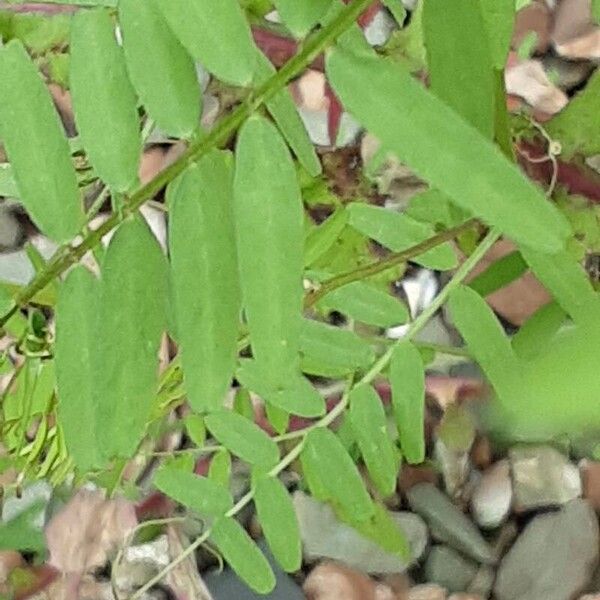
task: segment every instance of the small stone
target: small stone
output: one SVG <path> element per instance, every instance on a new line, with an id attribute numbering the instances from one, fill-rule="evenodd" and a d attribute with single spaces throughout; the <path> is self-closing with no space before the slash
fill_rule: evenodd
<path id="1" fill-rule="evenodd" d="M 525 511 L 545 507 L 560 506 L 582 495 L 581 480 L 577 467 L 571 464 L 565 456 L 552 447 L 548 446 L 522 446 L 512 448 L 509 452 L 514 490 L 515 506 L 518 511 Z"/>
<path id="2" fill-rule="evenodd" d="M 579 600 L 600 600 L 600 593 L 595 593 L 591 594 L 586 594 L 580 597 Z"/>
<path id="3" fill-rule="evenodd" d="M 471 510 L 474 517 L 479 526 L 485 529 L 496 528 L 504 522 L 510 511 L 513 493 L 509 462 L 504 460 L 498 462 L 486 471 L 475 488 L 471 500 Z"/>
<path id="4" fill-rule="evenodd" d="M 482 565 L 467 589 L 468 593 L 472 594 L 476 597 L 488 598 L 490 595 L 493 587 L 496 574 L 494 569 L 486 565 Z"/>
<path id="5" fill-rule="evenodd" d="M 516 13 L 512 44 L 513 50 L 518 50 L 521 45 L 532 32 L 536 34 L 535 52 L 542 54 L 548 49 L 550 41 L 551 16 L 551 12 L 544 0 L 535 0 L 530 4 Z"/>
<path id="6" fill-rule="evenodd" d="M 421 585 L 418 585 L 412 588 L 409 592 L 407 600 L 446 600 L 447 596 L 447 593 L 445 589 L 435 584 L 425 584 Z"/>
<path id="7" fill-rule="evenodd" d="M 484 599 L 481 595 L 477 594 L 466 593 L 462 592 L 464 593 L 456 593 L 451 595 L 448 599 L 449 600 L 484 600 Z"/>
<path id="8" fill-rule="evenodd" d="M 457 592 L 466 590 L 477 573 L 478 568 L 476 563 L 465 558 L 453 549 L 446 546 L 434 546 L 428 556 L 424 568 L 427 581 L 437 584 L 445 588 L 450 592 Z"/>
<path id="9" fill-rule="evenodd" d="M 364 29 L 363 33 L 368 43 L 373 46 L 382 46 L 387 42 L 397 25 L 391 16 L 385 10 L 379 10 L 369 24 Z"/>
<path id="10" fill-rule="evenodd" d="M 449 500 L 447 496 L 431 484 L 424 483 L 413 486 L 407 493 L 407 497 L 413 511 L 422 516 L 441 541 L 479 562 L 492 565 L 496 560 L 495 553 L 472 522 Z"/>
<path id="11" fill-rule="evenodd" d="M 353 528 L 339 521 L 330 506 L 316 500 L 301 492 L 297 492 L 292 496 L 299 523 L 305 558 L 310 561 L 322 558 L 328 558 L 365 572 L 382 574 L 403 572 L 411 564 L 419 559 L 424 552 L 428 541 L 427 527 L 419 516 L 408 512 L 389 513 L 408 538 L 411 549 L 411 562 L 407 563 L 395 555 L 387 552 L 374 542 L 362 536 Z"/>
<path id="12" fill-rule="evenodd" d="M 405 494 L 414 486 L 420 483 L 429 483 L 437 486 L 439 479 L 439 473 L 430 466 L 424 465 L 419 465 L 415 466 L 407 463 L 402 465 L 398 480 L 398 488 L 401 493 Z"/>
<path id="13" fill-rule="evenodd" d="M 582 482 L 583 496 L 597 512 L 600 512 L 600 462 L 586 460 L 582 460 L 579 465 Z"/>
<path id="14" fill-rule="evenodd" d="M 131 594 L 136 588 L 140 587 L 146 583 L 170 562 L 169 547 L 167 535 L 162 535 L 148 543 L 126 547 L 125 551 L 116 571 L 114 577 L 116 587 L 123 594 Z"/>
<path id="15" fill-rule="evenodd" d="M 389 587 L 373 580 L 363 573 L 351 569 L 343 565 L 331 562 L 326 562 L 313 569 L 304 583 L 303 589 L 308 600 L 394 600 L 395 596 Z"/>
<path id="16" fill-rule="evenodd" d="M 492 450 L 489 438 L 485 436 L 478 436 L 473 445 L 471 451 L 471 461 L 474 467 L 481 470 L 487 469 L 492 463 Z"/>
<path id="17" fill-rule="evenodd" d="M 468 451 L 451 449 L 440 439 L 436 439 L 434 446 L 434 455 L 441 469 L 445 488 L 447 493 L 451 498 L 456 499 L 460 494 L 469 476 L 471 469 Z"/>
<path id="18" fill-rule="evenodd" d="M 591 579 L 598 564 L 599 552 L 599 531 L 597 517 L 590 505 L 585 500 L 577 499 L 568 503 L 558 512 L 536 516 L 527 526 L 500 564 L 493 594 L 497 600 L 569 600 L 586 588 Z"/>

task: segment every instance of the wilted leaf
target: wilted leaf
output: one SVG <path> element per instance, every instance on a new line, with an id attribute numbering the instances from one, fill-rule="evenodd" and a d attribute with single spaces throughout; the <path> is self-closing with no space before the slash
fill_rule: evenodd
<path id="1" fill-rule="evenodd" d="M 361 385 L 353 390 L 350 396 L 350 416 L 353 430 L 355 435 L 362 455 L 372 480 L 383 497 L 390 496 L 395 489 L 398 472 L 398 462 L 395 451 L 387 431 L 386 419 L 381 399 L 372 387 L 368 385 Z"/>
<path id="2" fill-rule="evenodd" d="M 301 545 L 298 522 L 292 502 L 286 487 L 275 477 L 257 475 L 254 481 L 254 500 L 258 517 L 266 539 L 273 555 L 284 570 L 291 572 L 299 570 L 302 560 Z"/>
<path id="3" fill-rule="evenodd" d="M 392 151 L 420 176 L 449 196 L 453 202 L 502 230 L 514 239 L 542 251 L 560 251 L 569 233 L 569 227 L 565 219 L 500 151 L 442 102 L 428 92 L 401 67 L 380 58 L 356 57 L 339 49 L 330 54 L 327 63 L 327 72 L 336 92 L 348 110 L 382 141 L 383 146 Z M 432 160 L 432 147 L 439 155 L 441 160 Z M 358 79 L 362 82 L 360 86 L 354 85 Z"/>
<path id="4" fill-rule="evenodd" d="M 81 140 L 91 162 L 101 179 L 117 192 L 127 192 L 136 180 L 141 148 L 136 96 L 128 77 L 123 52 L 117 43 L 112 19 L 106 9 L 79 10 L 73 18 L 71 35 L 70 84 L 76 123 Z"/>
<path id="5" fill-rule="evenodd" d="M 146 109 L 162 131 L 177 137 L 189 137 L 199 126 L 201 102 L 200 89 L 193 60 L 171 31 L 152 0 L 119 0 L 119 21 L 123 35 L 123 45 L 129 76 Z"/>
<path id="6" fill-rule="evenodd" d="M 269 564 L 264 556 L 243 528 L 234 519 L 227 517 L 222 517 L 213 524 L 210 538 L 224 558 L 235 572 L 255 591 L 262 594 L 266 594 L 272 591 L 275 586 L 275 577 Z"/>
<path id="7" fill-rule="evenodd" d="M 154 483 L 157 488 L 181 504 L 203 515 L 219 517 L 232 507 L 233 499 L 228 489 L 213 480 L 184 471 L 173 466 L 163 466 L 154 477 Z"/>
<path id="8" fill-rule="evenodd" d="M 417 348 L 407 341 L 398 344 L 394 350 L 390 365 L 390 379 L 392 391 L 392 404 L 399 433 L 400 442 L 403 454 L 407 461 L 412 464 L 422 463 L 425 457 L 424 420 L 425 392 L 425 377 L 423 361 Z"/>
<path id="9" fill-rule="evenodd" d="M 214 151 L 186 170 L 170 197 L 169 241 L 171 258 L 171 276 L 176 325 L 181 352 L 185 386 L 191 406 L 198 412 L 215 410 L 221 407 L 226 392 L 230 386 L 235 364 L 240 311 L 240 297 L 232 206 L 233 198 L 231 161 L 227 153 Z"/>
<path id="10" fill-rule="evenodd" d="M 0 88 L 0 121 L 1 137 L 11 163 L 11 169 L 2 168 L 4 185 L 1 193 L 18 196 L 32 218 L 42 231 L 57 242 L 66 242 L 76 235 L 83 223 L 83 213 L 78 191 L 75 171 L 71 162 L 69 148 L 59 118 L 53 105 L 50 95 L 37 70 L 29 58 L 21 42 L 13 40 L 0 50 L 0 78 L 3 82 Z M 19 194 L 11 194 L 10 177 L 11 171 L 17 185 Z"/>
<path id="11" fill-rule="evenodd" d="M 279 450 L 276 443 L 261 429 L 251 421 L 235 412 L 223 410 L 206 415 L 205 421 L 207 428 L 215 438 L 231 452 L 247 462 L 267 469 L 272 468 L 279 461 Z"/>

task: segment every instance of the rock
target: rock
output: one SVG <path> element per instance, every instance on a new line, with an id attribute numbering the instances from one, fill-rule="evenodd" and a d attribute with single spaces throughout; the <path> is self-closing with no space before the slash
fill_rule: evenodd
<path id="1" fill-rule="evenodd" d="M 595 593 L 591 594 L 586 594 L 580 597 L 579 600 L 600 600 L 600 593 Z"/>
<path id="2" fill-rule="evenodd" d="M 282 571 L 272 556 L 264 540 L 259 540 L 258 545 L 270 563 L 275 575 L 276 585 L 273 591 L 265 596 L 253 591 L 229 568 L 216 572 L 204 573 L 204 581 L 214 600 L 303 600 L 305 597 L 300 588 L 292 578 Z"/>
<path id="3" fill-rule="evenodd" d="M 494 595 L 497 600 L 569 600 L 586 588 L 598 564 L 599 552 L 599 535 L 597 518 L 591 506 L 585 500 L 577 499 L 568 503 L 558 512 L 537 516 L 530 522 L 501 563 L 494 588 Z"/>
<path id="4" fill-rule="evenodd" d="M 318 566 L 310 573 L 303 586 L 304 593 L 309 600 L 395 600 L 395 595 L 389 587 L 373 580 L 363 573 L 351 569 L 343 565 L 330 562 L 326 562 Z"/>
<path id="5" fill-rule="evenodd" d="M 582 481 L 582 488 L 583 496 L 596 511 L 600 511 L 600 462 L 586 460 L 582 460 L 579 465 L 580 473 Z"/>
<path id="6" fill-rule="evenodd" d="M 493 586 L 496 574 L 493 568 L 486 565 L 482 565 L 468 587 L 467 592 L 474 595 L 476 597 L 488 598 L 490 596 Z"/>
<path id="7" fill-rule="evenodd" d="M 439 490 L 431 484 L 424 483 L 415 485 L 408 491 L 407 496 L 411 508 L 425 520 L 439 539 L 448 545 L 479 562 L 492 565 L 496 560 L 494 551 L 484 539 L 479 531 L 471 521 Z"/>
<path id="8" fill-rule="evenodd" d="M 484 599 L 481 595 L 477 594 L 467 593 L 456 593 L 451 595 L 448 599 L 449 600 L 484 600 Z"/>
<path id="9" fill-rule="evenodd" d="M 477 564 L 470 560 L 466 559 L 453 549 L 447 546 L 434 546 L 428 556 L 424 567 L 426 580 L 429 582 L 437 584 L 445 588 L 450 592 L 457 592 L 466 590 L 476 575 L 478 570 Z"/>
<path id="10" fill-rule="evenodd" d="M 550 41 L 551 12 L 544 0 L 534 0 L 532 3 L 517 12 L 516 16 L 512 41 L 512 48 L 517 51 L 521 45 L 532 31 L 536 35 L 535 52 L 542 54 L 547 51 Z"/>
<path id="11" fill-rule="evenodd" d="M 429 483 L 435 485 L 437 485 L 439 478 L 438 472 L 431 466 L 425 464 L 421 465 L 411 465 L 407 463 L 402 465 L 398 480 L 398 488 L 404 495 L 414 486 L 421 483 Z"/>
<path id="12" fill-rule="evenodd" d="M 471 469 L 471 464 L 469 458 L 469 452 L 462 450 L 452 450 L 440 439 L 436 439 L 434 446 L 434 455 L 441 469 L 445 488 L 447 493 L 451 498 L 456 499 L 460 494 L 469 476 Z"/>
<path id="13" fill-rule="evenodd" d="M 475 488 L 471 500 L 471 510 L 474 517 L 479 526 L 485 529 L 496 528 L 504 522 L 510 511 L 513 493 L 510 472 L 510 463 L 503 459 L 485 471 L 481 479 Z"/>
<path id="14" fill-rule="evenodd" d="M 392 33 L 397 27 L 396 23 L 392 17 L 384 10 L 379 10 L 369 24 L 364 28 L 363 32 L 368 43 L 373 46 L 383 46 L 388 40 Z"/>
<path id="15" fill-rule="evenodd" d="M 300 527 L 304 556 L 309 561 L 324 558 L 335 560 L 367 573 L 377 573 L 381 574 L 402 572 L 410 565 L 422 556 L 428 541 L 427 528 L 420 517 L 409 512 L 390 513 L 408 538 L 413 558 L 410 563 L 404 562 L 397 556 L 384 551 L 380 546 L 364 537 L 351 527 L 339 521 L 330 507 L 301 492 L 297 492 L 292 496 Z"/>
<path id="16" fill-rule="evenodd" d="M 162 535 L 147 543 L 126 547 L 118 567 L 114 575 L 114 583 L 121 594 L 128 595 L 146 583 L 170 562 L 169 543 L 166 535 Z"/>
<path id="17" fill-rule="evenodd" d="M 510 449 L 509 456 L 512 472 L 515 506 L 517 510 L 522 511 L 545 507 L 560 506 L 581 495 L 581 479 L 577 467 L 571 464 L 565 456 L 552 447 L 548 446 L 520 446 Z"/>
<path id="18" fill-rule="evenodd" d="M 489 438 L 485 436 L 478 436 L 475 441 L 471 449 L 471 461 L 474 467 L 481 470 L 485 470 L 492 465 L 492 450 Z"/>
<path id="19" fill-rule="evenodd" d="M 424 584 L 422 585 L 418 585 L 411 588 L 408 594 L 407 600 L 446 600 L 447 594 L 445 589 L 435 584 Z"/>

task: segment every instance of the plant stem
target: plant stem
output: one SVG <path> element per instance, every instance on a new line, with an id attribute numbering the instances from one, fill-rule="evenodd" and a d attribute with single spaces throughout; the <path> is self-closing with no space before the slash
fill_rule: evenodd
<path id="1" fill-rule="evenodd" d="M 499 238 L 501 234 L 495 230 L 491 230 L 475 250 L 462 264 L 457 270 L 452 278 L 436 297 L 432 303 L 412 322 L 405 336 L 396 342 L 375 362 L 370 370 L 355 384 L 350 381 L 339 403 L 327 414 L 318 421 L 306 429 L 302 430 L 298 444 L 269 472 L 269 476 L 276 476 L 298 458 L 304 447 L 307 433 L 316 427 L 328 427 L 347 407 L 351 390 L 360 385 L 371 383 L 374 379 L 388 364 L 396 347 L 404 341 L 412 339 L 416 333 L 422 329 L 427 322 L 447 300 L 449 296 L 464 280 L 469 273 Z M 138 600 L 154 585 L 161 581 L 168 573 L 208 540 L 211 532 L 210 528 L 193 542 L 167 566 L 129 598 L 129 600 Z M 241 511 L 253 498 L 253 491 L 249 490 L 224 516 L 233 517 Z"/>
<path id="2" fill-rule="evenodd" d="M 22 306 L 31 300 L 33 296 L 66 270 L 70 266 L 76 263 L 108 233 L 117 227 L 121 222 L 135 213 L 145 201 L 149 200 L 188 167 L 212 150 L 224 146 L 245 120 L 266 102 L 272 98 L 292 79 L 298 75 L 340 35 L 354 23 L 358 17 L 370 4 L 372 0 L 356 0 L 340 11 L 337 18 L 306 41 L 300 51 L 231 113 L 219 121 L 208 134 L 190 145 L 180 158 L 135 192 L 124 205 L 122 210 L 114 214 L 96 230 L 88 233 L 79 245 L 60 249 L 47 264 L 17 296 L 12 307 L 0 319 L 0 328 Z"/>
<path id="3" fill-rule="evenodd" d="M 382 259 L 341 274 L 331 278 L 322 283 L 317 289 L 308 293 L 303 306 L 308 309 L 325 296 L 335 290 L 350 283 L 368 278 L 401 264 L 443 243 L 453 239 L 477 225 L 476 219 L 470 219 L 462 224 L 444 231 L 405 250 L 394 253 Z"/>

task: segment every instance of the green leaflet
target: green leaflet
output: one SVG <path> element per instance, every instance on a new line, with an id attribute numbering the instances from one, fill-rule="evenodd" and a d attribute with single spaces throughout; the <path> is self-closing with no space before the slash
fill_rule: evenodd
<path id="1" fill-rule="evenodd" d="M 237 0 L 206 0 L 191 3 L 187 0 L 153 0 L 162 12 L 173 31 L 194 59 L 202 64 L 206 69 L 224 82 L 246 87 L 251 82 L 256 69 L 256 50 L 247 21 Z"/>
<path id="2" fill-rule="evenodd" d="M 96 345 L 97 359 L 94 370 L 97 375 L 94 382 L 95 390 L 96 422 L 103 424 L 98 430 L 102 452 L 105 458 L 129 457 L 135 450 L 144 432 L 157 390 L 158 376 L 158 350 L 162 334 L 166 327 L 167 265 L 158 243 L 141 216 L 124 222 L 117 230 L 106 252 L 102 266 L 101 288 L 99 296 L 98 317 L 101 329 Z"/>
<path id="3" fill-rule="evenodd" d="M 371 479 L 384 498 L 391 495 L 396 487 L 398 472 L 398 462 L 395 451 L 387 431 L 386 418 L 381 399 L 374 389 L 369 385 L 362 385 L 355 388 L 350 395 L 350 416 L 353 430 Z"/>
<path id="4" fill-rule="evenodd" d="M 400 27 L 402 27 L 405 21 L 406 17 L 406 10 L 401 0 L 383 0 L 383 3 L 390 12 Z"/>
<path id="5" fill-rule="evenodd" d="M 327 494 L 328 498 L 335 506 L 339 506 L 352 522 L 360 522 L 368 519 L 374 514 L 374 505 L 367 491 L 356 466 L 335 434 L 325 427 L 319 427 L 310 431 L 305 438 L 305 446 L 301 456 L 303 464 L 308 463 L 313 474 L 320 482 Z"/>
<path id="6" fill-rule="evenodd" d="M 122 29 L 124 53 L 130 78 L 146 110 L 161 130 L 175 137 L 189 137 L 198 128 L 201 108 L 201 95 L 194 62 L 172 32 L 152 1 L 148 0 L 119 0 L 119 22 Z"/>
<path id="7" fill-rule="evenodd" d="M 343 208 L 337 210 L 322 223 L 318 226 L 311 229 L 306 236 L 305 240 L 304 259 L 305 266 L 309 267 L 331 248 L 347 224 L 348 216 L 347 211 Z"/>
<path id="8" fill-rule="evenodd" d="M 261 429 L 251 421 L 232 411 L 224 410 L 209 414 L 205 418 L 206 427 L 216 439 L 232 453 L 248 463 L 267 469 L 274 467 L 279 460 L 279 450 L 277 444 Z"/>
<path id="9" fill-rule="evenodd" d="M 441 225 L 447 228 L 453 227 L 464 221 L 462 211 L 452 204 L 446 195 L 435 189 L 430 189 L 412 197 L 408 206 L 405 211 L 406 215 L 418 221 L 422 221 L 434 225 Z"/>
<path id="10" fill-rule="evenodd" d="M 520 368 L 517 358 L 512 349 L 510 342 L 497 319 L 490 308 L 481 296 L 468 287 L 460 287 L 451 294 L 449 304 L 454 323 L 464 339 L 470 351 L 487 376 L 499 395 L 507 397 L 515 381 L 519 379 Z"/>
<path id="11" fill-rule="evenodd" d="M 293 374 L 281 385 L 270 386 L 267 378 L 264 374 L 261 364 L 254 360 L 245 359 L 240 362 L 240 367 L 236 373 L 237 379 L 247 388 L 253 391 L 269 403 L 289 413 L 306 417 L 313 417 L 322 416 L 326 410 L 324 400 L 308 380 L 299 374 Z M 278 414 L 278 417 L 283 420 L 283 415 Z"/>
<path id="12" fill-rule="evenodd" d="M 545 348 L 549 346 L 553 337 L 558 331 L 567 318 L 565 311 L 554 301 L 547 304 L 538 309 L 519 329 L 519 330 L 512 338 L 511 343 L 514 351 L 520 359 L 530 359 L 537 355 Z"/>
<path id="13" fill-rule="evenodd" d="M 389 374 L 392 392 L 392 405 L 399 433 L 401 447 L 403 455 L 410 464 L 419 464 L 425 460 L 424 421 L 425 393 L 425 375 L 423 362 L 420 354 L 416 347 L 406 340 L 396 346 L 391 358 Z"/>
<path id="14" fill-rule="evenodd" d="M 77 266 L 69 274 L 60 287 L 56 313 L 56 333 L 55 356 L 58 402 L 58 416 L 64 435 L 68 451 L 80 473 L 85 473 L 96 467 L 102 466 L 103 462 L 96 438 L 96 433 L 103 425 L 96 420 L 94 400 L 94 367 L 96 359 L 95 352 L 98 339 L 97 304 L 100 284 L 90 272 L 82 266 Z"/>
<path id="15" fill-rule="evenodd" d="M 295 37 L 302 38 L 311 30 L 326 13 L 332 4 L 332 0 L 303 0 L 301 3 L 296 0 L 273 0 L 273 4 L 278 11 L 283 22 Z"/>
<path id="16" fill-rule="evenodd" d="M 543 254 L 524 247 L 522 253 L 525 260 L 529 265 L 534 274 L 552 295 L 565 312 L 571 316 L 575 322 L 588 315 L 590 311 L 595 311 L 596 315 L 600 316 L 600 298 L 594 289 L 581 265 L 565 251 L 552 255 Z"/>
<path id="17" fill-rule="evenodd" d="M 91 163 L 101 179 L 117 192 L 127 192 L 136 181 L 141 148 L 136 96 L 128 77 L 122 49 L 117 44 L 112 19 L 106 9 L 79 10 L 73 18 L 71 33 L 70 83 L 76 122 L 81 140 Z"/>
<path id="18" fill-rule="evenodd" d="M 57 242 L 66 242 L 76 235 L 83 223 L 83 211 L 79 196 L 75 172 L 71 160 L 67 141 L 49 93 L 37 70 L 29 58 L 21 42 L 13 40 L 0 50 L 0 135 L 11 164 L 11 169 L 18 191 L 18 196 L 32 218 L 44 233 Z M 14 191 L 9 186 L 2 189 L 3 193 Z"/>
<path id="19" fill-rule="evenodd" d="M 592 13 L 593 17 L 596 22 L 596 23 L 600 23 L 600 0 L 592 0 Z"/>
<path id="20" fill-rule="evenodd" d="M 336 368 L 346 372 L 351 372 L 357 369 L 367 367 L 374 359 L 374 354 L 369 344 L 353 332 L 312 320 L 303 319 L 300 341 L 300 352 L 303 358 L 309 357 L 314 363 Z"/>
<path id="21" fill-rule="evenodd" d="M 335 510 L 338 518 L 352 526 L 365 537 L 373 541 L 386 551 L 395 554 L 405 561 L 410 557 L 411 553 L 408 541 L 404 533 L 396 522 L 390 515 L 386 508 L 377 502 L 374 502 L 374 514 L 366 520 L 359 522 L 354 522 L 339 510 Z"/>
<path id="22" fill-rule="evenodd" d="M 185 429 L 188 436 L 197 447 L 201 447 L 204 445 L 206 438 L 206 428 L 204 423 L 204 419 L 202 416 L 195 414 L 187 415 L 184 420 Z"/>
<path id="23" fill-rule="evenodd" d="M 224 558 L 238 576 L 248 584 L 256 593 L 266 594 L 272 591 L 276 583 L 274 574 L 268 562 L 259 549 L 239 523 L 230 517 L 222 517 L 215 522 L 212 528 L 210 538 Z"/>
<path id="24" fill-rule="evenodd" d="M 301 543 L 298 523 L 294 507 L 287 489 L 277 477 L 263 476 L 259 475 L 254 478 L 254 501 L 259 521 L 266 539 L 273 555 L 277 561 L 286 572 L 293 572 L 299 570 L 302 560 Z"/>
<path id="25" fill-rule="evenodd" d="M 403 251 L 433 236 L 435 232 L 433 226 L 419 222 L 403 214 L 391 210 L 362 203 L 352 203 L 347 208 L 349 216 L 349 224 L 357 230 L 395 252 Z M 450 243 L 444 243 L 412 259 L 414 261 L 426 267 L 438 270 L 448 270 L 454 268 L 457 264 L 457 259 Z"/>
<path id="26" fill-rule="evenodd" d="M 431 91 L 468 122 L 474 126 L 483 136 L 491 140 L 494 132 L 494 85 L 493 72 L 489 46 L 479 0 L 454 0 L 451 6 L 444 0 L 428 0 L 424 2 L 423 13 L 424 42 L 426 47 Z"/>
<path id="27" fill-rule="evenodd" d="M 567 159 L 578 153 L 588 156 L 600 153 L 600 120 L 598 114 L 600 107 L 600 71 L 596 71 L 589 79 L 584 89 L 571 99 L 565 109 L 544 125 L 550 136 L 560 142 L 563 156 Z"/>
<path id="28" fill-rule="evenodd" d="M 303 262 L 303 207 L 293 163 L 287 147 L 274 126 L 262 117 L 255 116 L 248 119 L 239 133 L 236 152 L 236 168 L 234 182 L 234 198 L 238 256 L 243 302 L 254 357 L 262 366 L 263 373 L 271 385 L 282 385 L 298 368 L 298 352 L 303 294 L 302 282 Z"/>
<path id="29" fill-rule="evenodd" d="M 19 192 L 13 174 L 13 169 L 10 163 L 0 163 L 0 196 L 10 197 L 15 198 L 19 198 Z M 0 59 L 0 67 L 1 69 L 2 60 Z M 3 55 L 0 52 L 0 57 Z"/>
<path id="30" fill-rule="evenodd" d="M 498 228 L 517 241 L 541 251 L 553 252 L 561 250 L 571 230 L 564 217 L 520 171 L 504 157 L 498 149 L 458 116 L 455 112 L 416 82 L 404 68 L 381 58 L 357 57 L 338 49 L 331 52 L 327 61 L 327 72 L 336 92 L 347 109 L 405 163 L 433 186 L 445 193 L 457 204 Z M 355 85 L 358 79 L 363 83 L 359 86 Z"/>
<path id="31" fill-rule="evenodd" d="M 321 164 L 291 95 L 287 87 L 284 87 L 265 103 L 267 108 L 285 139 L 301 164 L 311 176 L 315 177 L 321 173 Z M 275 73 L 275 69 L 271 63 L 262 53 L 258 53 L 257 64 L 257 78 L 260 83 L 264 83 L 271 75 Z"/>
<path id="32" fill-rule="evenodd" d="M 0 550 L 16 550 L 38 552 L 44 552 L 46 549 L 46 541 L 43 529 L 39 523 L 40 513 L 44 511 L 43 501 L 38 500 L 26 508 L 9 521 L 2 521 L 0 524 Z"/>
<path id="33" fill-rule="evenodd" d="M 500 70 L 504 70 L 507 59 L 513 32 L 515 13 L 516 7 L 515 0 L 479 0 L 480 7 L 488 38 L 492 61 L 494 69 Z"/>
<path id="34" fill-rule="evenodd" d="M 171 277 L 176 325 L 181 352 L 185 386 L 190 403 L 197 412 L 207 412 L 221 407 L 235 368 L 240 307 L 240 297 L 232 206 L 233 200 L 231 156 L 228 152 L 213 151 L 185 171 L 170 198 L 169 240 L 171 260 Z"/>
<path id="35" fill-rule="evenodd" d="M 221 449 L 211 457 L 208 475 L 209 479 L 226 488 L 229 487 L 232 463 L 230 454 L 227 450 Z"/>
<path id="36" fill-rule="evenodd" d="M 318 304 L 320 309 L 338 311 L 358 321 L 380 327 L 390 327 L 405 323 L 409 317 L 408 309 L 400 300 L 364 282 L 356 281 L 341 287 L 327 294 Z"/>
<path id="37" fill-rule="evenodd" d="M 178 502 L 202 515 L 217 517 L 221 516 L 233 506 L 233 499 L 228 489 L 208 478 L 199 476 L 193 473 L 184 471 L 174 466 L 162 466 L 154 477 L 154 484 L 161 491 Z"/>
<path id="38" fill-rule="evenodd" d="M 528 269 L 527 265 L 520 251 L 514 251 L 493 262 L 487 269 L 473 279 L 468 285 L 472 289 L 480 295 L 484 297 L 508 285 L 523 275 Z"/>

